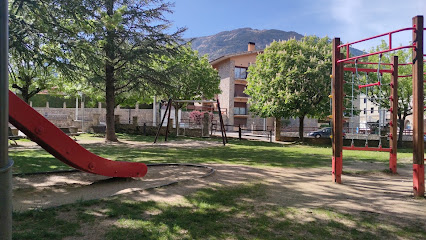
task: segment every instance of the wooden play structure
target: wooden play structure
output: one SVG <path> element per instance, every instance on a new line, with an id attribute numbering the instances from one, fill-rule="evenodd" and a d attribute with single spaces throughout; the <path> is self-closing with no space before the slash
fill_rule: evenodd
<path id="1" fill-rule="evenodd" d="M 332 162 L 332 173 L 333 181 L 337 183 L 342 183 L 342 179 L 343 159 L 342 150 L 383 151 L 390 153 L 389 164 L 389 168 L 392 173 L 397 173 L 397 122 L 398 100 L 397 88 L 398 86 L 398 78 L 407 77 L 412 77 L 413 85 L 413 192 L 415 197 L 423 197 L 425 192 L 424 169 L 424 128 L 423 124 L 424 120 L 424 75 L 423 70 L 424 58 L 423 43 L 424 23 L 423 16 L 415 16 L 412 21 L 412 26 L 407 28 L 397 30 L 349 43 L 341 44 L 339 38 L 333 38 L 332 79 L 332 121 L 333 125 L 332 134 L 332 147 L 333 151 Z M 357 72 L 377 72 L 379 75 L 385 73 L 391 74 L 391 81 L 390 85 L 391 89 L 390 103 L 390 131 L 388 135 L 390 146 L 389 148 L 383 148 L 380 143 L 378 147 L 356 147 L 352 144 L 348 147 L 343 147 L 343 111 L 344 93 L 343 89 L 344 81 L 344 71 Z M 376 63 L 358 62 L 359 59 L 374 55 L 378 55 L 403 49 L 413 49 L 412 62 L 402 64 L 407 65 L 412 65 L 412 74 L 407 76 L 398 76 L 398 57 L 394 56 L 390 65 L 391 69 L 380 69 L 380 62 Z M 350 46 L 354 44 L 381 37 L 388 37 L 388 42 L 389 48 L 385 50 L 356 56 L 350 56 Z M 404 31 L 412 31 L 412 44 L 406 46 L 392 47 L 392 35 Z M 357 85 L 359 89 L 373 87 L 381 86 L 380 76 L 378 82 Z M 378 65 L 378 69 L 362 68 L 356 68 L 357 64 L 370 65 Z M 345 67 L 345 64 L 355 65 L 355 67 Z"/>
<path id="2" fill-rule="evenodd" d="M 188 103 L 216 103 L 217 105 L 218 112 L 220 123 L 222 138 L 223 145 L 225 146 L 228 141 L 227 139 L 226 132 L 223 119 L 222 112 L 218 98 L 216 101 L 204 100 L 173 100 L 171 97 L 168 101 L 163 117 L 158 127 L 158 128 L 154 142 L 155 143 L 157 142 L 160 132 L 165 120 L 167 114 L 167 123 L 165 135 L 165 141 L 167 142 L 169 131 L 170 125 L 170 118 L 171 108 L 173 104 L 173 102 Z"/>

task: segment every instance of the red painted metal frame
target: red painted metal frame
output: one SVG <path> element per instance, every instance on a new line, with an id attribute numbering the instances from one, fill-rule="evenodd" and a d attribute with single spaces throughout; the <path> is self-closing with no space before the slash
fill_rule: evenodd
<path id="1" fill-rule="evenodd" d="M 414 193 L 419 193 L 418 196 L 424 196 L 425 186 L 425 177 L 424 179 L 425 173 L 424 168 L 424 164 L 413 164 L 413 189 Z"/>
<path id="2" fill-rule="evenodd" d="M 374 55 L 385 53 L 398 50 L 410 48 L 414 48 L 414 46 L 402 46 L 400 47 L 394 48 L 380 51 L 372 53 L 362 55 L 354 57 L 343 59 L 339 60 L 338 63 L 343 63 L 349 61 Z"/>
<path id="3" fill-rule="evenodd" d="M 417 28 L 413 27 L 409 27 L 411 28 L 405 28 L 397 30 L 392 31 L 387 33 L 385 33 L 371 37 L 360 40 L 353 42 L 340 45 L 337 48 L 339 49 L 345 47 L 346 49 L 346 59 L 343 60 L 349 60 L 350 52 L 349 48 L 351 45 L 366 41 L 381 37 L 385 36 L 389 36 L 389 49 L 392 49 L 392 34 L 404 31 L 410 30 L 414 30 Z M 353 59 L 358 59 L 356 58 L 355 58 Z M 397 50 L 396 48 L 395 50 Z"/>
<path id="4" fill-rule="evenodd" d="M 405 28 L 385 33 L 371 37 L 363 39 L 353 42 L 339 45 L 338 48 L 340 48 L 352 45 L 358 43 L 370 40 L 381 37 L 392 34 L 404 31 L 410 30 L 414 30 L 417 28 L 413 27 L 408 27 L 410 28 Z"/>
<path id="5" fill-rule="evenodd" d="M 344 68 L 345 71 L 349 71 L 355 73 L 356 71 L 361 72 L 366 72 L 370 73 L 372 72 L 377 73 L 377 69 L 363 68 L 353 68 L 347 67 L 349 68 Z M 392 73 L 392 70 L 388 69 L 380 69 L 379 72 L 382 73 Z"/>
<path id="6" fill-rule="evenodd" d="M 403 78 L 410 77 L 414 76 L 411 74 L 409 75 L 401 75 L 397 77 L 399 78 Z M 426 72 L 423 74 L 426 75 Z"/>
<path id="7" fill-rule="evenodd" d="M 373 62 L 358 62 L 357 60 L 356 64 L 361 65 L 379 65 L 379 63 Z M 398 63 L 399 66 L 411 65 L 414 63 L 410 62 L 408 63 Z M 380 63 L 380 65 L 391 66 L 392 66 L 392 63 Z M 353 61 L 347 61 L 349 62 L 345 62 L 345 64 L 355 64 L 355 62 Z M 426 60 L 423 61 L 426 62 Z"/>
<path id="8" fill-rule="evenodd" d="M 424 88 L 424 78 L 423 65 L 425 61 L 424 56 L 423 35 L 425 29 L 423 16 L 417 16 L 413 18 L 413 27 L 398 30 L 350 43 L 339 45 L 341 39 L 337 38 L 333 38 L 332 85 L 333 107 L 333 130 L 334 132 L 342 126 L 341 122 L 335 120 L 341 115 L 335 113 L 341 113 L 339 108 L 336 108 L 336 100 L 343 101 L 343 99 L 336 94 L 336 91 L 342 91 L 338 83 L 342 82 L 344 77 L 340 73 L 339 69 L 343 69 L 343 63 L 354 63 L 349 61 L 361 58 L 393 51 L 402 49 L 413 48 L 413 75 L 412 73 L 413 81 L 413 192 L 415 197 L 424 197 L 425 190 L 424 161 L 424 127 L 424 100 L 423 96 Z M 389 35 L 389 49 L 377 52 L 349 58 L 351 45 L 376 38 L 385 36 Z M 339 174 L 342 167 L 342 154 L 340 150 L 344 149 L 349 150 L 358 150 L 371 151 L 384 150 L 384 148 L 367 148 L 341 147 L 342 140 L 336 136 L 332 140 L 333 147 L 332 168 L 332 174 L 334 182 L 341 183 L 341 177 Z M 412 30 L 413 38 L 413 45 L 400 47 L 396 48 L 392 48 L 392 34 L 407 30 Z M 393 116 L 392 122 L 395 123 L 395 117 L 397 101 L 397 68 L 398 64 L 397 59 L 393 61 L 396 67 L 392 75 L 392 80 L 391 87 L 393 87 L 393 94 L 391 100 L 394 98 L 391 109 Z M 390 135 L 392 141 L 390 151 L 390 168 L 392 172 L 396 172 L 396 128 L 395 127 Z M 346 58 L 340 57 L 340 49 L 346 46 Z M 411 65 L 409 63 L 399 65 Z M 404 78 L 409 76 L 400 76 Z"/>
<path id="9" fill-rule="evenodd" d="M 350 61 L 348 62 L 344 62 L 347 64 L 351 64 L 366 65 L 379 65 L 379 63 L 369 62 L 358 62 Z M 380 65 L 391 66 L 393 65 L 390 63 L 380 63 Z"/>
<path id="10" fill-rule="evenodd" d="M 59 160 L 72 167 L 86 172 L 111 177 L 142 177 L 146 175 L 147 171 L 147 167 L 144 163 L 112 161 L 98 156 L 90 152 L 81 146 L 68 136 L 62 131 L 14 94 L 9 90 L 9 122 L 25 134 L 32 140 L 37 143 L 43 148 L 54 156 Z"/>
<path id="11" fill-rule="evenodd" d="M 347 147 L 348 146 L 343 146 L 342 149 L 345 150 L 349 150 L 366 151 L 373 151 L 386 152 L 390 152 L 393 150 L 390 148 L 382 148 L 381 146 L 379 147 L 357 147 L 353 146 Z"/>
<path id="12" fill-rule="evenodd" d="M 372 83 L 363 85 L 359 85 L 358 87 L 359 89 L 367 87 L 375 86 L 379 86 L 382 84 L 379 82 L 375 82 L 377 83 Z"/>

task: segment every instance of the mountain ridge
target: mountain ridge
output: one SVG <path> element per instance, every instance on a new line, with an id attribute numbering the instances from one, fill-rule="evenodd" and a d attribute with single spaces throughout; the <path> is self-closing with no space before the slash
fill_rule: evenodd
<path id="1" fill-rule="evenodd" d="M 198 51 L 200 55 L 208 54 L 210 60 L 216 59 L 223 56 L 247 51 L 247 46 L 248 42 L 254 42 L 256 45 L 256 50 L 263 50 L 268 45 L 275 41 L 287 40 L 293 38 L 299 40 L 305 36 L 294 31 L 286 31 L 275 29 L 264 29 L 260 30 L 247 27 L 232 30 L 224 31 L 211 35 L 186 39 L 186 41 L 191 41 L 193 49 Z M 351 48 L 351 52 L 355 55 L 360 55 L 364 53 L 357 49 Z"/>

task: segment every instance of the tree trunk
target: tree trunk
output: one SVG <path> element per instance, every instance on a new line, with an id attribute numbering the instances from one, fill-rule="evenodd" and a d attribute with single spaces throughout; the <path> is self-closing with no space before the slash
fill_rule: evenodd
<path id="1" fill-rule="evenodd" d="M 275 141 L 280 141 L 281 133 L 281 118 L 275 118 Z"/>
<path id="2" fill-rule="evenodd" d="M 115 132 L 115 121 L 114 117 L 115 103 L 114 88 L 113 71 L 113 67 L 107 65 L 106 68 L 106 140 L 109 141 L 114 141 L 114 142 L 118 141 Z"/>
<path id="3" fill-rule="evenodd" d="M 300 118 L 299 116 L 299 138 L 303 143 L 304 139 L 304 120 L 305 116 L 301 116 Z"/>
<path id="4" fill-rule="evenodd" d="M 26 92 L 21 92 L 23 100 L 28 104 L 29 104 L 29 100 L 30 98 L 28 93 Z"/>
<path id="5" fill-rule="evenodd" d="M 107 31 L 106 38 L 107 42 L 105 48 L 105 53 L 107 57 L 105 61 L 105 71 L 106 77 L 105 75 L 106 87 L 106 141 L 111 141 L 118 142 L 115 132 L 115 121 L 114 117 L 115 99 L 114 73 L 114 66 L 112 65 L 112 61 L 115 57 L 114 48 L 114 39 L 115 35 L 114 31 Z M 114 0 L 107 0 L 106 3 L 107 15 L 112 16 L 113 14 Z"/>
<path id="6" fill-rule="evenodd" d="M 398 119 L 399 124 L 398 141 L 397 145 L 398 147 L 402 147 L 403 139 L 403 132 L 405 128 L 405 122 L 406 116 L 403 116 L 401 120 L 401 118 Z"/>

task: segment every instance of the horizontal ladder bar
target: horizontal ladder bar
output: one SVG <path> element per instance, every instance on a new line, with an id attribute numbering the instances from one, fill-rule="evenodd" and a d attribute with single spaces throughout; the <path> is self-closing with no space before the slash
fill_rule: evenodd
<path id="1" fill-rule="evenodd" d="M 375 86 L 379 86 L 382 84 L 379 82 L 375 82 L 377 83 L 373 83 L 362 85 L 357 86 L 359 87 L 359 89 L 367 87 Z"/>
<path id="2" fill-rule="evenodd" d="M 370 73 L 368 72 L 373 72 L 377 73 L 378 70 L 377 69 L 361 68 L 355 69 L 357 68 L 344 68 L 344 71 L 349 71 L 355 73 L 356 71 L 361 72 L 365 72 Z M 393 71 L 389 69 L 380 69 L 379 72 L 382 73 L 393 73 Z"/>
<path id="3" fill-rule="evenodd" d="M 349 150 L 366 151 L 370 151 L 387 152 L 391 152 L 392 148 L 382 148 L 381 146 L 379 147 L 357 147 L 353 146 L 347 147 L 348 146 L 343 146 L 342 149 L 345 150 Z"/>
<path id="4" fill-rule="evenodd" d="M 403 31 L 412 30 L 416 30 L 416 28 L 412 27 L 408 27 L 410 28 L 405 28 L 389 32 L 378 35 L 371 37 L 360 40 L 353 42 L 339 45 L 338 48 L 346 47 L 354 44 L 370 40 L 381 37 L 386 36 L 390 34 L 392 34 Z"/>
<path id="5" fill-rule="evenodd" d="M 384 50 L 377 52 L 366 54 L 365 54 L 358 56 L 348 58 L 339 60 L 338 59 L 337 63 L 341 63 L 346 62 L 357 59 L 362 58 L 363 58 L 374 55 L 385 53 L 398 50 L 410 48 L 414 48 L 414 46 L 413 46 L 409 45 L 411 46 L 403 46 L 391 49 Z"/>

